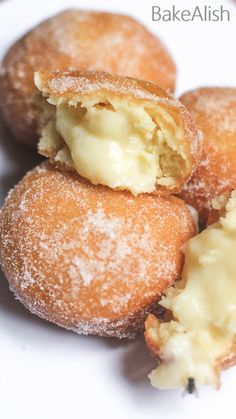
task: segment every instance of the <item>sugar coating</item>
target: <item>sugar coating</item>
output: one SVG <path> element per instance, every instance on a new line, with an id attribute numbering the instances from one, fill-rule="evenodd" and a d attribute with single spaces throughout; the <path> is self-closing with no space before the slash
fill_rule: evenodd
<path id="1" fill-rule="evenodd" d="M 176 108 L 181 107 L 181 104 L 173 97 L 163 98 L 142 87 L 136 79 L 120 77 L 112 78 L 110 82 L 108 77 L 105 73 L 99 72 L 90 72 L 87 77 L 75 72 L 74 75 L 69 72 L 64 72 L 62 75 L 55 73 L 55 77 L 48 81 L 48 90 L 51 90 L 51 94 L 58 94 L 62 95 L 66 93 L 73 92 L 73 96 L 77 93 L 83 94 L 84 93 L 95 93 L 102 90 L 127 96 L 131 95 L 135 98 L 143 100 L 150 100 L 159 103 L 168 104 Z M 146 86 L 152 86 L 152 82 L 146 82 Z M 91 73 L 93 76 L 94 81 L 91 81 Z M 153 85 L 155 89 L 155 84 L 153 84 Z"/>
<path id="2" fill-rule="evenodd" d="M 79 333 L 91 333 L 121 337 L 134 335 L 142 326 L 144 318 L 149 311 L 155 307 L 164 289 L 179 277 L 183 259 L 180 248 L 187 239 L 194 234 L 194 224 L 188 209 L 177 197 L 159 198 L 147 195 L 134 198 L 131 194 L 94 186 L 68 172 L 58 171 L 46 162 L 28 174 L 22 181 L 9 195 L 4 205 L 0 218 L 0 260 L 11 287 L 18 299 L 33 312 L 40 316 Z"/>
<path id="3" fill-rule="evenodd" d="M 199 89 L 191 93 L 192 96 L 191 101 L 194 100 L 194 109 L 191 108 L 191 112 L 197 119 L 200 113 L 202 118 L 206 123 L 208 123 L 211 129 L 215 129 L 218 135 L 235 134 L 236 130 L 236 115 L 235 111 L 236 99 L 236 89 L 232 88 L 206 88 L 204 89 Z M 187 107 L 188 99 L 185 95 L 185 103 Z"/>
<path id="4" fill-rule="evenodd" d="M 3 61 L 1 72 L 2 94 L 3 94 L 2 109 L 10 124 L 13 117 L 18 125 L 12 128 L 17 136 L 25 134 L 31 136 L 35 130 L 35 125 L 39 119 L 40 110 L 35 102 L 36 89 L 33 82 L 33 75 L 34 71 L 48 70 L 55 71 L 59 70 L 70 71 L 81 69 L 103 71 L 131 76 L 148 80 L 153 80 L 164 87 L 173 89 L 175 80 L 175 66 L 171 58 L 159 39 L 153 35 L 135 20 L 127 16 L 106 13 L 77 10 L 67 10 L 40 24 L 12 46 Z"/>
<path id="5" fill-rule="evenodd" d="M 216 196 L 228 191 L 230 191 L 236 187 L 236 171 L 235 167 L 236 149 L 236 89 L 232 88 L 202 88 L 185 94 L 181 99 L 182 103 L 189 109 L 198 127 L 202 132 L 203 136 L 203 140 L 204 156 L 200 163 L 191 180 L 184 189 L 183 196 L 187 201 L 198 209 L 202 213 L 201 217 L 205 218 L 205 216 L 212 208 L 211 202 Z"/>

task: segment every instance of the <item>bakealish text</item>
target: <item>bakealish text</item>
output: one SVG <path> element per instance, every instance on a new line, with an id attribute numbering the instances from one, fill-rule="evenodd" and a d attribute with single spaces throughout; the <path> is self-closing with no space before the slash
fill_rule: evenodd
<path id="1" fill-rule="evenodd" d="M 179 9 L 174 4 L 171 8 L 167 9 L 163 9 L 158 6 L 152 6 L 152 21 L 164 21 L 169 22 L 167 21 L 191 22 L 195 21 L 208 22 L 217 22 L 230 21 L 230 11 L 226 9 L 222 6 L 216 10 L 211 6 L 198 6 L 191 10 L 189 9 Z"/>

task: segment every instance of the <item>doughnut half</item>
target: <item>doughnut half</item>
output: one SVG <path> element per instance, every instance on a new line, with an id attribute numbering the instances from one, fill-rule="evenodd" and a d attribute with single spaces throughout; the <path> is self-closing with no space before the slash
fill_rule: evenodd
<path id="1" fill-rule="evenodd" d="M 36 146 L 37 142 L 37 124 L 40 117 L 40 109 L 34 101 L 34 95 L 36 91 L 33 80 L 33 71 L 46 70 L 92 70 L 105 71 L 154 81 L 166 88 L 174 89 L 175 83 L 175 65 L 170 55 L 159 39 L 148 31 L 144 26 L 131 17 L 117 14 L 77 10 L 67 10 L 41 23 L 16 42 L 8 51 L 3 61 L 0 84 L 1 90 L 1 97 L 0 104 L 7 123 L 17 139 L 25 143 Z"/>
<path id="2" fill-rule="evenodd" d="M 196 123 L 198 129 L 202 131 L 204 139 L 203 145 L 204 155 L 190 182 L 186 186 L 183 191 L 181 196 L 191 205 L 199 211 L 200 220 L 204 225 L 212 210 L 212 200 L 219 195 L 229 192 L 236 188 L 236 88 L 201 88 L 185 94 L 180 98 L 181 102 L 189 109 Z"/>
<path id="3" fill-rule="evenodd" d="M 145 337 L 148 346 L 158 359 L 158 366 L 149 376 L 153 385 L 162 389 L 183 387 L 192 390 L 191 382 L 194 386 L 209 385 L 218 390 L 220 386 L 220 375 L 222 369 L 228 368 L 236 363 L 236 267 L 235 263 L 236 237 L 236 189 L 230 194 L 219 197 L 215 203 L 220 211 L 220 217 L 216 223 L 205 229 L 186 243 L 183 248 L 185 259 L 181 280 L 176 283 L 166 291 L 159 304 L 167 309 L 170 317 L 166 322 L 159 322 L 154 315 L 149 315 L 145 323 L 146 329 Z"/>
<path id="4" fill-rule="evenodd" d="M 183 105 L 169 92 L 163 90 L 154 83 L 122 76 L 113 75 L 102 72 L 86 72 L 41 72 L 35 74 L 35 83 L 47 100 L 41 103 L 44 108 L 44 118 L 42 134 L 38 149 L 41 154 L 51 158 L 54 162 L 61 163 L 71 170 L 75 170 L 93 183 L 106 185 L 114 189 L 129 190 L 135 195 L 145 192 L 170 193 L 178 193 L 190 178 L 201 156 L 201 139 L 189 113 Z"/>
<path id="5" fill-rule="evenodd" d="M 180 275 L 183 263 L 181 247 L 195 232 L 195 226 L 189 210 L 181 199 L 174 197 L 158 197 L 150 195 L 141 195 L 135 198 L 130 193 L 114 191 L 105 187 L 95 186 L 70 172 L 58 170 L 46 161 L 27 174 L 8 196 L 0 214 L 0 259 L 3 270 L 16 297 L 32 312 L 43 318 L 80 334 L 94 334 L 103 336 L 132 337 L 142 328 L 147 314 L 157 309 L 157 303 L 163 293 Z"/>

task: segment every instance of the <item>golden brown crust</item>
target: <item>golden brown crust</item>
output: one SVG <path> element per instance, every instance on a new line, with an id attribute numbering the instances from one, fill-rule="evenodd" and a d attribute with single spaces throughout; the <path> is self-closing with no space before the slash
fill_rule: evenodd
<path id="1" fill-rule="evenodd" d="M 214 220 L 214 215 L 210 215 L 212 208 L 211 203 L 213 198 L 224 193 L 236 188 L 236 167 L 235 163 L 236 151 L 236 89 L 232 88 L 201 88 L 185 94 L 180 98 L 181 102 L 189 109 L 198 128 L 202 131 L 204 139 L 203 145 L 204 151 L 204 156 L 188 185 L 184 189 L 181 196 L 191 205 L 195 207 L 199 212 L 201 222 L 205 224 L 208 216 Z"/>
<path id="2" fill-rule="evenodd" d="M 37 86 L 42 92 L 44 97 L 49 97 L 49 101 L 54 104 L 68 103 L 74 104 L 80 101 L 84 102 L 96 100 L 102 102 L 123 99 L 131 105 L 138 106 L 142 106 L 150 110 L 154 116 L 156 105 L 167 111 L 179 129 L 183 130 L 182 149 L 186 155 L 187 167 L 187 171 L 183 176 L 179 175 L 176 188 L 171 190 L 171 193 L 179 193 L 184 185 L 188 182 L 199 161 L 202 151 L 202 139 L 188 111 L 169 91 L 165 91 L 155 83 L 123 76 L 113 75 L 103 72 L 89 72 L 85 71 L 77 72 L 45 72 L 35 73 L 35 81 Z M 170 187 L 158 186 L 156 192 L 161 193 L 170 193 Z M 55 157 L 52 153 L 40 150 L 43 155 L 50 158 Z"/>
<path id="3" fill-rule="evenodd" d="M 175 89 L 175 65 L 169 54 L 158 38 L 153 35 L 137 21 L 130 17 L 116 14 L 75 10 L 68 10 L 43 22 L 23 37 L 10 48 L 3 61 L 1 79 L 1 104 L 5 118 L 14 134 L 20 141 L 33 145 L 37 145 L 37 122 L 40 117 L 40 110 L 34 102 L 34 97 L 36 90 L 33 81 L 33 71 L 48 70 L 75 70 L 79 69 L 103 71 L 131 76 L 154 81 L 165 88 Z"/>
<path id="4" fill-rule="evenodd" d="M 139 103 L 143 101 L 150 103 L 167 105 L 168 107 L 176 109 L 185 109 L 183 105 L 172 95 L 170 91 L 165 90 L 153 82 L 125 76 L 117 75 L 99 71 L 72 71 L 68 72 L 58 71 L 44 71 L 36 72 L 36 83 L 45 96 L 49 96 L 55 98 L 55 100 L 59 99 L 63 102 L 67 102 L 83 95 L 87 99 L 92 99 L 94 95 L 104 97 L 104 94 L 114 96 L 118 98 L 121 97 L 135 104 Z"/>
<path id="5" fill-rule="evenodd" d="M 158 360 L 160 357 L 160 348 L 158 343 L 158 339 L 156 333 L 157 331 L 158 333 L 159 326 L 159 322 L 156 317 L 152 314 L 149 314 L 145 322 L 145 330 L 144 335 L 147 346 L 149 349 L 152 355 L 156 357 Z"/>
<path id="6" fill-rule="evenodd" d="M 230 352 L 223 357 L 219 360 L 218 361 L 218 368 L 220 368 L 222 370 L 230 368 L 236 364 L 236 344 L 234 343 L 231 348 Z"/>
<path id="7" fill-rule="evenodd" d="M 157 302 L 166 287 L 171 285 L 180 275 L 183 262 L 183 255 L 180 249 L 183 243 L 195 233 L 195 227 L 189 211 L 181 199 L 174 197 L 156 197 L 149 195 L 141 195 L 135 198 L 129 193 L 114 191 L 105 187 L 94 186 L 85 180 L 69 172 L 58 171 L 46 161 L 34 170 L 28 173 L 10 194 L 6 200 L 0 215 L 0 258 L 3 269 L 12 289 L 23 304 L 36 314 L 59 325 L 78 332 L 120 337 L 131 336 L 143 327 L 144 319 L 149 311 L 155 311 Z"/>

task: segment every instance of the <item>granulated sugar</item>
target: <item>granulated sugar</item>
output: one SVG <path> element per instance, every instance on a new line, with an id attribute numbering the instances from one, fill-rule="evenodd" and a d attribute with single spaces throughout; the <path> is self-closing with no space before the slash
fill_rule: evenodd
<path id="1" fill-rule="evenodd" d="M 0 259 L 9 282 L 17 297 L 33 312 L 60 325 L 84 333 L 111 334 L 121 336 L 133 334 L 136 329 L 132 327 L 130 331 L 125 331 L 128 326 L 137 324 L 137 329 L 143 325 L 141 321 L 149 308 L 155 305 L 164 289 L 178 277 L 182 262 L 181 245 L 195 232 L 189 210 L 175 197 L 161 198 L 149 195 L 134 197 L 129 193 L 113 191 L 108 188 L 93 185 L 71 173 L 57 170 L 48 163 L 44 163 L 26 176 L 6 200 L 0 219 Z"/>

